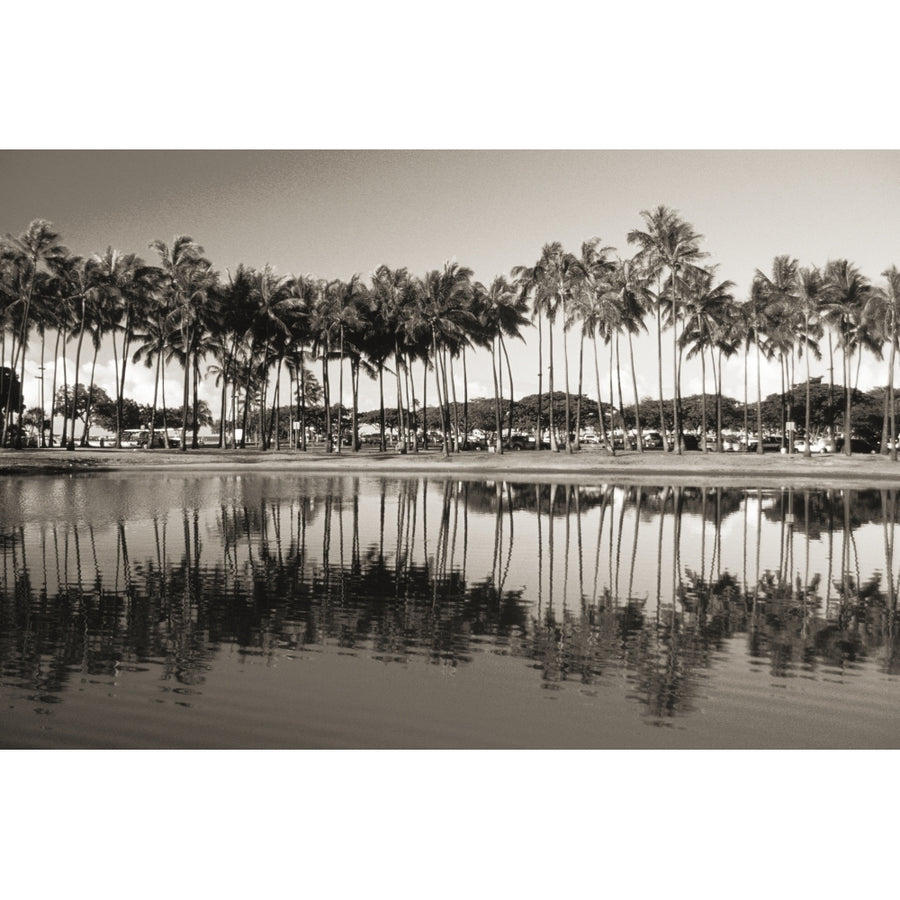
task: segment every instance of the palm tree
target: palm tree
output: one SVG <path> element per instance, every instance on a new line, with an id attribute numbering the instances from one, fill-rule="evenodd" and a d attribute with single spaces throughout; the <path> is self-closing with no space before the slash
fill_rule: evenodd
<path id="1" fill-rule="evenodd" d="M 639 259 L 622 259 L 618 257 L 609 284 L 610 297 L 615 299 L 618 310 L 618 331 L 626 334 L 628 339 L 629 353 L 635 409 L 635 424 L 637 448 L 639 452 L 643 452 L 643 439 L 633 342 L 633 336 L 647 330 L 644 320 L 645 312 L 651 308 L 655 298 L 649 288 L 647 274 Z"/>
<path id="2" fill-rule="evenodd" d="M 253 283 L 253 271 L 240 263 L 233 272 L 227 272 L 228 283 L 220 286 L 215 298 L 218 315 L 212 320 L 209 348 L 217 361 L 207 372 L 217 374 L 216 383 L 221 386 L 220 402 L 219 447 L 224 449 L 226 445 L 227 423 L 228 419 L 227 392 L 230 384 L 232 393 L 232 407 L 231 424 L 232 444 L 236 448 L 236 400 L 239 389 L 239 372 L 243 369 L 239 364 L 239 355 L 251 332 L 255 309 L 252 297 Z"/>
<path id="3" fill-rule="evenodd" d="M 801 351 L 805 358 L 806 373 L 805 436 L 804 457 L 811 457 L 811 439 L 810 354 L 814 355 L 817 360 L 822 359 L 816 338 L 821 335 L 821 328 L 818 321 L 818 315 L 822 304 L 823 284 L 821 273 L 816 267 L 804 267 L 797 270 L 797 297 L 804 324 L 801 340 Z"/>
<path id="4" fill-rule="evenodd" d="M 340 455 L 341 450 L 343 403 L 343 374 L 345 353 L 349 352 L 351 360 L 351 382 L 353 390 L 352 413 L 352 450 L 358 450 L 357 416 L 358 412 L 358 368 L 361 357 L 358 347 L 352 340 L 348 346 L 347 341 L 348 334 L 355 340 L 361 325 L 360 310 L 367 298 L 367 290 L 358 274 L 354 274 L 348 282 L 338 280 L 332 283 L 331 288 L 335 293 L 336 306 L 335 311 L 339 345 L 339 385 L 338 398 L 339 420 L 337 451 Z"/>
<path id="5" fill-rule="evenodd" d="M 883 430 L 882 453 L 887 452 L 889 446 L 892 461 L 897 461 L 897 442 L 894 377 L 897 343 L 900 338 L 900 326 L 897 321 L 900 314 L 900 272 L 895 265 L 893 265 L 881 273 L 886 279 L 886 287 L 874 288 L 863 312 L 863 320 L 870 332 L 876 335 L 882 343 L 888 342 L 890 346 L 888 361 L 888 375 L 885 388 L 885 409 Z"/>
<path id="6" fill-rule="evenodd" d="M 442 408 L 443 456 L 449 456 L 449 392 L 448 371 L 452 357 L 459 354 L 477 328 L 477 322 L 470 308 L 473 271 L 454 262 L 446 262 L 442 270 L 433 270 L 424 277 L 415 322 L 430 339 L 439 404 Z M 457 424 L 456 443 L 460 449 L 460 442 Z"/>
<path id="7" fill-rule="evenodd" d="M 677 212 L 664 206 L 660 206 L 653 210 L 640 212 L 645 224 L 645 230 L 634 229 L 628 235 L 627 242 L 639 244 L 638 257 L 651 275 L 657 277 L 659 287 L 656 295 L 657 335 L 659 358 L 659 385 L 661 425 L 664 429 L 662 361 L 662 306 L 664 299 L 662 288 L 662 273 L 667 269 L 672 296 L 668 298 L 669 318 L 673 331 L 673 425 L 675 447 L 680 455 L 682 448 L 678 405 L 680 397 L 677 324 L 679 313 L 677 286 L 677 275 L 697 263 L 705 254 L 701 252 L 698 245 L 703 236 L 694 231 L 693 226 L 681 219 Z"/>
<path id="8" fill-rule="evenodd" d="M 495 404 L 495 449 L 498 454 L 503 454 L 501 405 L 502 399 L 500 383 L 498 376 L 498 357 L 501 334 L 500 316 L 502 307 L 511 308 L 516 296 L 515 290 L 503 276 L 496 276 L 488 289 L 479 282 L 473 286 L 473 300 L 472 309 L 479 322 L 478 332 L 474 334 L 474 340 L 481 345 L 487 346 L 490 352 Z"/>
<path id="9" fill-rule="evenodd" d="M 593 298 L 601 294 L 608 289 L 610 277 L 616 268 L 616 263 L 607 255 L 615 250 L 611 247 L 600 247 L 600 238 L 593 238 L 582 243 L 581 255 L 574 260 L 571 281 L 571 299 L 564 324 L 565 332 L 581 319 L 583 311 L 588 314 L 593 304 Z M 584 340 L 588 333 L 582 326 L 579 342 L 579 379 L 577 391 L 577 405 L 575 436 L 576 449 L 580 446 L 580 418 L 581 398 L 583 390 L 582 367 Z"/>
<path id="10" fill-rule="evenodd" d="M 129 357 L 129 347 L 135 336 L 135 327 L 142 310 L 146 307 L 152 285 L 149 280 L 150 272 L 141 259 L 134 254 L 123 254 L 109 246 L 103 255 L 97 254 L 86 263 L 99 300 L 97 330 L 97 338 L 101 340 L 107 334 L 113 334 L 112 344 L 116 377 L 116 446 L 121 447 L 121 435 L 126 368 Z M 121 358 L 121 368 L 119 364 L 119 346 L 115 338 L 115 331 L 122 331 Z"/>
<path id="11" fill-rule="evenodd" d="M 78 337 L 75 363 L 74 384 L 70 406 L 64 414 L 63 442 L 68 450 L 74 450 L 74 432 L 77 415 L 80 359 L 84 335 L 89 326 L 95 290 L 89 276 L 89 270 L 84 259 L 76 256 L 67 256 L 56 260 L 52 263 L 54 274 L 66 303 L 70 309 L 67 332 L 68 340 Z M 66 421 L 71 418 L 72 432 L 66 441 Z"/>
<path id="12" fill-rule="evenodd" d="M 704 269 L 692 268 L 680 279 L 679 292 L 684 299 L 684 327 L 679 341 L 680 349 L 688 348 L 687 358 L 700 354 L 702 377 L 701 409 L 702 427 L 701 448 L 704 453 L 708 453 L 707 430 L 706 377 L 706 352 L 716 349 L 733 297 L 730 292 L 734 285 L 730 280 L 715 284 L 715 267 Z M 717 444 L 721 447 L 721 435 Z"/>
<path id="13" fill-rule="evenodd" d="M 900 334 L 900 287 L 900 272 L 894 264 L 881 273 L 887 280 L 887 287 L 883 292 L 889 311 L 887 318 L 887 330 L 891 344 L 889 367 L 890 372 L 889 389 L 891 460 L 896 462 L 898 458 L 898 437 L 896 419 L 896 407 L 894 382 L 895 356 Z"/>
<path id="14" fill-rule="evenodd" d="M 542 450 L 542 415 L 543 341 L 540 314 L 540 295 L 543 271 L 539 261 L 535 266 L 530 267 L 520 266 L 513 267 L 510 274 L 511 281 L 517 292 L 518 300 L 524 308 L 528 307 L 530 298 L 532 313 L 532 321 L 537 320 L 538 326 L 538 390 L 537 415 L 535 437 L 535 450 Z"/>
<path id="15" fill-rule="evenodd" d="M 615 441 L 607 431 L 603 406 L 597 346 L 597 335 L 610 347 L 609 356 L 609 367 L 610 411 L 614 409 L 614 398 L 612 382 L 613 370 L 613 338 L 623 326 L 622 310 L 619 304 L 619 295 L 612 281 L 590 281 L 582 278 L 574 295 L 573 313 L 581 323 L 583 335 L 592 339 L 601 440 L 606 444 L 609 452 L 615 455 Z M 611 426 L 615 425 L 611 416 Z"/>
<path id="16" fill-rule="evenodd" d="M 276 386 L 280 375 L 280 371 L 286 349 L 286 339 L 290 331 L 286 321 L 291 305 L 289 298 L 289 278 L 280 276 L 267 264 L 262 269 L 252 273 L 250 281 L 249 303 L 254 312 L 250 328 L 252 335 L 251 366 L 257 368 L 262 377 L 261 397 L 259 415 L 260 449 L 268 450 L 271 424 L 274 420 L 275 408 L 268 423 L 266 417 L 266 400 L 269 381 L 269 373 L 272 365 L 277 365 Z"/>
<path id="17" fill-rule="evenodd" d="M 404 268 L 391 270 L 387 265 L 381 265 L 372 276 L 372 293 L 381 318 L 389 332 L 393 334 L 393 348 L 395 367 L 397 402 L 397 418 L 399 431 L 402 440 L 406 440 L 407 430 L 404 415 L 401 382 L 401 361 L 402 355 L 401 342 L 415 306 L 415 291 L 408 270 Z"/>
<path id="18" fill-rule="evenodd" d="M 339 312 L 339 300 L 334 289 L 329 289 L 329 284 L 320 278 L 316 283 L 316 301 L 311 310 L 309 325 L 312 342 L 312 354 L 322 362 L 322 385 L 324 408 L 326 453 L 332 451 L 331 392 L 328 365 L 332 355 L 332 343 Z"/>
<path id="19" fill-rule="evenodd" d="M 554 417 L 554 371 L 552 330 L 556 319 L 557 313 L 561 312 L 564 326 L 567 318 L 567 308 L 570 301 L 577 269 L 576 259 L 572 254 L 564 251 L 560 242 L 552 242 L 543 247 L 539 266 L 543 272 L 539 296 L 548 322 L 549 346 L 549 376 L 551 449 L 557 450 Z M 565 445 L 567 453 L 572 453 L 568 350 L 564 327 L 563 340 L 565 379 Z"/>
<path id="20" fill-rule="evenodd" d="M 852 402 L 850 361 L 860 342 L 859 328 L 863 309 L 873 293 L 868 281 L 853 264 L 843 259 L 828 262 L 824 275 L 824 288 L 823 317 L 836 333 L 842 352 L 844 375 L 845 409 L 844 416 L 844 453 L 849 456 L 851 452 L 851 406 Z"/>
<path id="21" fill-rule="evenodd" d="M 162 375 L 163 425 L 163 443 L 167 449 L 169 445 L 166 417 L 164 370 L 163 366 L 169 346 L 171 326 L 168 303 L 169 293 L 164 287 L 164 275 L 161 269 L 147 269 L 148 289 L 148 302 L 137 325 L 140 330 L 135 333 L 134 342 L 137 345 L 131 360 L 135 365 L 141 362 L 148 368 L 154 367 L 154 390 L 150 416 L 147 449 L 153 449 L 155 441 L 155 427 L 161 377 Z"/>
<path id="22" fill-rule="evenodd" d="M 40 265 L 50 266 L 63 261 L 68 254 L 68 250 L 59 243 L 59 235 L 50 223 L 40 218 L 31 222 L 25 231 L 17 237 L 5 235 L 6 254 L 14 259 L 21 276 L 17 280 L 19 291 L 15 301 L 19 307 L 19 332 L 12 331 L 11 370 L 19 369 L 19 384 L 24 392 L 24 362 L 30 324 L 31 307 Z M 9 416 L 14 378 L 10 380 L 7 397 L 4 406 Z M 5 436 L 5 421 L 0 436 L 0 447 Z M 18 430 L 17 444 L 21 442 L 21 429 Z"/>
<path id="23" fill-rule="evenodd" d="M 510 291 L 501 291 L 496 298 L 497 305 L 496 312 L 499 329 L 499 344 L 506 362 L 509 382 L 508 440 L 512 435 L 514 408 L 514 389 L 513 372 L 507 348 L 507 339 L 525 341 L 521 330 L 528 326 L 531 321 L 528 315 L 528 301 L 512 284 L 508 284 Z"/>
<path id="24" fill-rule="evenodd" d="M 742 331 L 744 338 L 745 360 L 745 388 L 746 386 L 746 365 L 751 343 L 755 346 L 757 393 L 757 440 L 756 451 L 759 456 L 763 453 L 762 414 L 761 361 L 763 354 L 767 359 L 771 358 L 771 351 L 767 337 L 769 322 L 765 296 L 759 281 L 754 279 L 751 285 L 750 296 L 741 307 Z M 745 422 L 745 437 L 749 444 L 749 432 Z"/>
<path id="25" fill-rule="evenodd" d="M 717 368 L 716 389 L 716 420 L 717 450 L 724 453 L 722 410 L 723 382 L 723 357 L 729 358 L 737 353 L 745 336 L 745 324 L 739 307 L 733 297 L 724 304 L 722 320 L 716 323 L 714 338 L 714 372 Z M 745 435 L 746 431 L 747 401 L 746 362 L 745 358 Z"/>
<path id="26" fill-rule="evenodd" d="M 161 240 L 153 240 L 149 246 L 159 255 L 163 280 L 161 287 L 167 296 L 169 310 L 175 333 L 180 339 L 180 346 L 184 369 L 181 451 L 187 451 L 187 430 L 191 365 L 196 359 L 200 351 L 199 342 L 204 325 L 202 315 L 210 294 L 216 285 L 217 277 L 209 261 L 203 257 L 204 249 L 189 236 L 179 235 L 174 238 L 171 248 Z M 195 420 L 195 436 L 197 424 Z"/>
<path id="27" fill-rule="evenodd" d="M 766 305 L 767 327 L 770 348 L 773 354 L 778 356 L 782 379 L 782 447 L 784 447 L 785 436 L 787 391 L 791 388 L 791 398 L 793 398 L 791 370 L 789 362 L 793 357 L 795 338 L 799 325 L 798 271 L 799 262 L 787 254 L 774 257 L 770 276 L 757 269 L 754 277 Z M 791 418 L 793 418 L 793 399 L 791 403 Z"/>
<path id="28" fill-rule="evenodd" d="M 287 313 L 285 317 L 289 329 L 288 364 L 297 386 L 297 409 L 300 438 L 300 449 L 305 452 L 307 448 L 306 425 L 306 404 L 310 392 L 308 388 L 315 380 L 306 367 L 305 356 L 313 342 L 312 327 L 318 291 L 316 280 L 311 276 L 292 276 L 287 286 Z"/>
<path id="29" fill-rule="evenodd" d="M 40 433 L 40 446 L 45 448 L 47 437 L 43 422 L 46 418 L 45 385 L 45 348 L 47 331 L 53 328 L 56 332 L 56 344 L 57 356 L 60 337 L 61 313 L 57 279 L 48 272 L 39 272 L 31 303 L 31 314 L 41 342 L 39 370 L 42 374 L 38 377 L 40 381 L 40 408 L 43 412 Z M 8 313 L 15 309 L 14 300 L 18 293 L 13 284 L 4 284 L 6 274 L 14 274 L 3 265 L 3 254 L 0 250 L 0 300 L 6 301 L 1 307 Z M 1 320 L 7 317 L 0 315 L 0 366 L 4 355 L 2 351 L 5 343 L 5 326 L 14 331 L 13 317 L 9 317 L 8 324 Z M 3 442 L 3 426 L 5 419 L 5 414 L 0 421 L 0 446 Z M 0 397 L 0 407 L 5 403 L 7 397 L 4 395 Z M 56 354 L 54 360 L 54 383 L 56 376 Z M 49 438 L 52 446 L 53 435 L 51 426 Z M 55 382 L 51 394 L 51 399 L 55 391 Z"/>

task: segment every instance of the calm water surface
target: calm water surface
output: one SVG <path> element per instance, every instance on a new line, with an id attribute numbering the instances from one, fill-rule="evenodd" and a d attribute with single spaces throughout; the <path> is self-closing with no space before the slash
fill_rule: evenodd
<path id="1" fill-rule="evenodd" d="M 547 748 L 900 747 L 900 667 L 894 546 L 897 491 L 779 490 L 481 482 L 336 476 L 143 474 L 6 478 L 0 492 L 0 747 L 230 748 L 533 747 Z"/>

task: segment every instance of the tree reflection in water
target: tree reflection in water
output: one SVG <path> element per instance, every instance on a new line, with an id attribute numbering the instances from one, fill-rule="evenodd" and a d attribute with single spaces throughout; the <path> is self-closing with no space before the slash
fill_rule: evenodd
<path id="1" fill-rule="evenodd" d="M 26 687 L 44 702 L 58 702 L 74 683 L 154 668 L 183 694 L 199 691 L 223 646 L 269 661 L 280 655 L 329 650 L 409 665 L 420 661 L 454 670 L 486 651 L 516 658 L 538 671 L 542 688 L 555 692 L 571 685 L 586 693 L 624 689 L 654 724 L 670 724 L 696 708 L 704 685 L 735 638 L 745 641 L 750 659 L 778 679 L 822 672 L 849 676 L 863 660 L 874 660 L 889 676 L 899 673 L 894 542 L 897 491 L 779 490 L 526 483 L 399 479 L 367 484 L 335 476 L 300 482 L 301 490 L 286 498 L 276 479 L 248 496 L 151 516 L 140 533 L 142 552 L 136 557 L 129 545 L 135 529 L 124 517 L 107 526 L 68 518 L 4 524 L 0 539 L 0 662 L 4 681 Z M 882 556 L 863 568 L 857 534 L 866 528 L 866 550 L 878 542 Z M 774 534 L 778 556 L 768 549 Z"/>

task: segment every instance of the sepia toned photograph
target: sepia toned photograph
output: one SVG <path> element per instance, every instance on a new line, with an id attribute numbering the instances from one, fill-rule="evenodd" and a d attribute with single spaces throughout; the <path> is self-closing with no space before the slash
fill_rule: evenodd
<path id="1" fill-rule="evenodd" d="M 4 720 L 0 744 L 22 748 L 452 748 L 895 748 L 900 740 L 895 539 L 899 477 L 895 383 L 900 277 L 896 264 L 897 151 L 334 151 L 27 151 L 2 153 L 3 416 L 2 503 Z M 676 192 L 678 208 L 656 202 Z"/>
<path id="2" fill-rule="evenodd" d="M 892 768 L 900 741 L 896 540 L 900 478 L 896 389 L 900 166 L 888 45 L 897 13 L 865 0 L 841 11 L 807 3 L 590 5 L 346 3 L 121 6 L 49 3 L 5 9 L 4 116 L 0 117 L 0 718 L 6 894 L 25 897 L 84 890 L 142 898 L 302 894 L 338 898 L 416 890 L 449 900 L 465 895 L 529 898 L 590 893 L 752 898 L 883 891 L 892 884 Z"/>

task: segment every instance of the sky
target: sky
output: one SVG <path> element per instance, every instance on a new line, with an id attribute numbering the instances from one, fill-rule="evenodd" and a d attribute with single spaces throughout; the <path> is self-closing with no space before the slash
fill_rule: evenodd
<path id="1" fill-rule="evenodd" d="M 356 272 L 367 278 L 378 265 L 403 266 L 419 276 L 451 259 L 471 268 L 481 282 L 536 261 L 545 243 L 557 240 L 574 253 L 587 238 L 598 237 L 625 258 L 635 252 L 626 235 L 642 225 L 641 211 L 663 204 L 679 211 L 704 237 L 702 247 L 720 278 L 735 282 L 735 297 L 745 299 L 755 269 L 768 270 L 775 255 L 788 253 L 807 266 L 846 257 L 876 284 L 885 268 L 900 261 L 900 152 L 891 150 L 191 150 L 0 150 L 0 233 L 19 234 L 34 217 L 51 220 L 72 252 L 87 256 L 111 246 L 156 261 L 148 242 L 187 233 L 197 240 L 223 276 L 239 263 L 257 267 L 269 263 L 279 272 L 347 279 Z M 512 347 L 516 396 L 537 392 L 536 329 L 527 329 L 525 343 Z M 656 396 L 656 344 L 653 330 L 636 344 L 640 396 Z M 482 351 L 469 359 L 469 397 L 492 396 L 489 355 Z M 132 366 L 125 393 L 142 403 L 153 399 L 148 370 Z M 96 380 L 113 396 L 115 380 L 111 349 L 105 346 L 98 360 Z M 725 393 L 743 397 L 743 363 L 736 357 L 725 369 Z M 858 384 L 863 390 L 884 382 L 884 368 L 865 358 Z M 700 360 L 684 364 L 684 394 L 700 392 Z M 359 392 L 362 410 L 378 406 L 377 383 L 363 378 Z M 778 367 L 764 364 L 762 381 L 765 394 L 781 389 Z M 180 374 L 173 366 L 167 376 L 167 395 L 179 397 Z M 26 376 L 26 403 L 38 402 L 38 386 Z M 26 371 L 37 375 L 39 347 L 34 341 Z M 217 410 L 215 389 L 210 381 L 202 395 Z M 82 356 L 81 379 L 87 384 L 92 359 Z M 813 374 L 826 374 L 827 359 L 813 365 Z M 672 371 L 664 336 L 664 373 Z M 577 362 L 573 351 L 570 375 L 574 389 Z M 68 349 L 70 371 L 74 364 L 74 343 Z M 594 395 L 593 378 L 588 377 L 585 392 Z"/>

